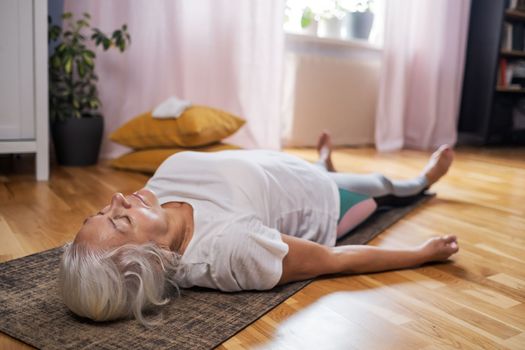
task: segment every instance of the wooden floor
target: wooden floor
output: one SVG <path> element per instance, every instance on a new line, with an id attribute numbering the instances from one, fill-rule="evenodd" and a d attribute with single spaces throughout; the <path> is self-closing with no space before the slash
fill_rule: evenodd
<path id="1" fill-rule="evenodd" d="M 219 347 L 223 349 L 251 348 L 320 349 L 525 349 L 525 149 L 467 149 L 457 149 L 455 162 L 451 171 L 434 189 L 438 194 L 437 198 L 410 214 L 370 243 L 379 246 L 404 246 L 416 244 L 431 236 L 452 233 L 459 237 L 460 251 L 450 263 L 433 265 L 402 271 L 324 279 L 314 282 Z M 148 178 L 144 175 L 115 171 L 103 165 L 84 168 L 53 168 L 50 182 L 35 182 L 30 171 L 23 170 L 0 176 L 0 260 L 4 261 L 57 246 L 72 239 L 83 218 L 104 206 L 114 191 L 129 192 L 140 188 Z M 417 174 L 426 161 L 428 152 L 406 151 L 389 154 L 377 154 L 373 149 L 340 149 L 335 152 L 334 158 L 337 170 L 357 172 L 381 172 L 391 177 L 406 178 Z M 0 333 L 0 348 L 22 349 L 29 347 Z M 311 150 L 286 150 L 309 160 L 315 160 L 315 152 Z"/>

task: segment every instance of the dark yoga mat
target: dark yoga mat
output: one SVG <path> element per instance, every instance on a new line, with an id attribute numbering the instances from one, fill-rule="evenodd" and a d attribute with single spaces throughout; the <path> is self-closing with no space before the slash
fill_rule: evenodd
<path id="1" fill-rule="evenodd" d="M 90 322 L 76 317 L 61 303 L 56 288 L 56 275 L 61 252 L 60 247 L 0 264 L 0 330 L 37 348 L 50 349 L 172 349 L 205 349 L 217 346 L 250 324 L 308 284 L 310 281 L 299 282 L 275 288 L 270 291 L 256 292 L 223 293 L 211 290 L 197 289 L 183 290 L 180 297 L 176 297 L 171 303 L 163 308 L 164 319 L 160 325 L 147 330 L 134 320 L 100 323 Z M 417 206 L 427 201 L 432 195 L 425 195 L 409 206 L 377 212 L 337 244 L 365 244 Z"/>

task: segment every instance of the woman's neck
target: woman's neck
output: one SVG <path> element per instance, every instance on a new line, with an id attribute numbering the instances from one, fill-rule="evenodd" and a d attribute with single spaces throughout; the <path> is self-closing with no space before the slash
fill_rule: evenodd
<path id="1" fill-rule="evenodd" d="M 193 208 L 190 204 L 178 202 L 169 202 L 162 205 L 163 208 L 167 211 L 169 223 L 168 235 L 169 237 L 169 249 L 182 255 L 186 249 L 193 236 L 194 227 Z"/>

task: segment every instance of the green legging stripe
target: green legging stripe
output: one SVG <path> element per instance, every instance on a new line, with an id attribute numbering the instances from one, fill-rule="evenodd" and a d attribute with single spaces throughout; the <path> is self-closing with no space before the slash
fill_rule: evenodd
<path id="1" fill-rule="evenodd" d="M 340 204 L 340 213 L 338 221 L 339 222 L 347 211 L 352 207 L 360 202 L 361 202 L 370 198 L 369 196 L 364 195 L 349 191 L 339 188 Z"/>

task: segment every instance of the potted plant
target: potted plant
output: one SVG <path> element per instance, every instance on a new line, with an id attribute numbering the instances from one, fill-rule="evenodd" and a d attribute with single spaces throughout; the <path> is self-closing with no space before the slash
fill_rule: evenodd
<path id="1" fill-rule="evenodd" d="M 341 38 L 341 31 L 345 12 L 340 5 L 338 0 L 333 0 L 335 1 L 326 2 L 324 10 L 320 13 L 319 30 L 319 36 L 324 37 L 339 39 Z"/>
<path id="2" fill-rule="evenodd" d="M 300 22 L 302 31 L 304 34 L 313 35 L 315 36 L 317 33 L 318 24 L 315 13 L 314 13 L 310 7 L 305 7 L 303 10 Z"/>
<path id="3" fill-rule="evenodd" d="M 351 6 L 345 6 L 347 11 L 346 18 L 346 38 L 352 38 L 368 40 L 373 23 L 374 19 L 374 14 L 371 10 L 374 0 L 354 0 Z"/>
<path id="4" fill-rule="evenodd" d="M 93 42 L 95 47 L 100 46 L 106 51 L 112 48 L 116 48 L 123 52 L 130 43 L 130 36 L 125 25 L 114 31 L 110 37 L 98 29 L 90 27 L 90 17 L 89 13 L 84 13 L 81 19 L 75 20 L 73 13 L 64 13 L 62 27 L 52 23 L 51 17 L 48 18 L 49 24 L 48 31 L 49 43 L 53 46 L 54 50 L 49 60 L 49 98 L 51 130 L 58 162 L 63 165 L 91 165 L 97 163 L 103 131 L 103 119 L 98 110 L 101 104 L 98 96 L 97 83 L 98 78 L 95 72 L 95 52 L 87 46 Z M 85 30 L 90 30 L 90 35 L 86 34 Z"/>

